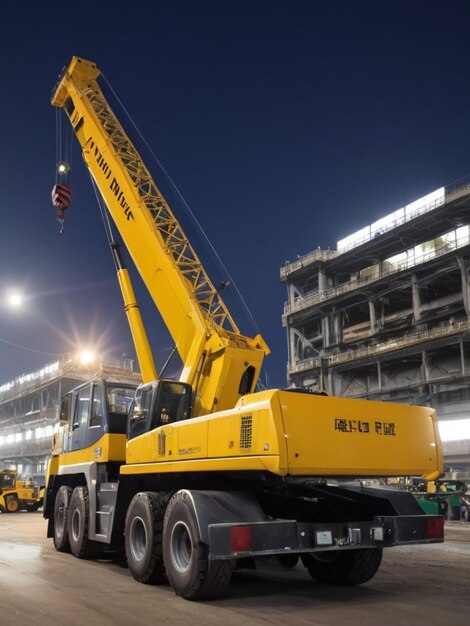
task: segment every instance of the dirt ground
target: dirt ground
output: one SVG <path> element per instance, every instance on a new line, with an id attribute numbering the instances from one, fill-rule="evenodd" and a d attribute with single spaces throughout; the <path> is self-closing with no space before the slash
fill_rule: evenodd
<path id="1" fill-rule="evenodd" d="M 446 522 L 446 542 L 442 544 L 403 547 L 386 550 L 381 568 L 373 580 L 364 585 L 351 588 L 332 587 L 313 582 L 301 564 L 289 571 L 278 566 L 255 571 L 235 572 L 232 583 L 225 597 L 212 602 L 196 603 L 179 599 L 168 586 L 154 587 L 136 583 L 125 566 L 110 562 L 82 561 L 55 551 L 51 540 L 46 539 L 46 524 L 41 513 L 0 514 L 0 623 L 4 626 L 33 625 L 64 626 L 116 626 L 202 624 L 206 626 L 258 625 L 363 626 L 460 626 L 469 622 L 470 602 L 470 522 Z"/>

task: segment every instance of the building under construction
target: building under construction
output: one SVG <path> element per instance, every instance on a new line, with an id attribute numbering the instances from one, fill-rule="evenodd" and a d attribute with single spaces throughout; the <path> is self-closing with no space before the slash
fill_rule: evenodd
<path id="1" fill-rule="evenodd" d="M 337 250 L 314 250 L 281 268 L 281 280 L 286 283 L 288 295 L 282 320 L 288 331 L 288 379 L 291 384 L 315 390 L 325 389 L 333 395 L 384 400 L 431 406 L 437 410 L 440 420 L 460 420 L 470 416 L 470 207 L 470 183 L 441 188 L 337 242 Z M 445 444 L 446 465 L 470 469 L 470 440 Z"/>
<path id="2" fill-rule="evenodd" d="M 77 358 L 66 354 L 60 359 L 34 372 L 22 375 L 0 386 L 0 469 L 17 469 L 20 476 L 31 478 L 39 483 L 44 481 L 46 458 L 50 456 L 51 444 L 54 427 L 59 419 L 60 402 L 63 395 L 78 385 L 88 380 L 99 379 L 122 383 L 140 384 L 140 374 L 133 372 L 133 360 L 125 358 L 113 361 L 100 359 L 84 364 Z"/>

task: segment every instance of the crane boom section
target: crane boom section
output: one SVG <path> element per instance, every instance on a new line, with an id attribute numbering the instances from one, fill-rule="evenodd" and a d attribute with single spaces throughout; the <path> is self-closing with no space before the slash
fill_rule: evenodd
<path id="1" fill-rule="evenodd" d="M 153 180 L 136 149 L 110 108 L 97 82 L 100 72 L 94 63 L 74 57 L 53 93 L 52 104 L 66 109 L 82 149 L 84 159 L 105 201 L 111 215 L 138 270 L 174 341 L 183 363 L 182 380 L 191 384 L 197 393 L 198 413 L 203 414 L 214 409 L 233 407 L 239 396 L 240 379 L 247 367 L 253 368 L 249 391 L 253 390 L 264 356 L 270 352 L 261 335 L 252 338 L 242 335 L 165 199 Z M 223 378 L 217 380 L 213 377 L 216 372 Z M 226 382 L 232 377 L 235 382 L 231 385 Z"/>

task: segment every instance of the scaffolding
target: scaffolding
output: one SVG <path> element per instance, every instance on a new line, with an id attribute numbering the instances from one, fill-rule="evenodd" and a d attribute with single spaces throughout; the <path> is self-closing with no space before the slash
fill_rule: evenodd
<path id="1" fill-rule="evenodd" d="M 78 385 L 86 381 L 96 379 L 104 379 L 111 382 L 139 384 L 141 380 L 140 374 L 133 371 L 133 361 L 127 358 L 117 359 L 100 358 L 85 364 L 81 363 L 80 359 L 70 354 L 66 355 L 33 372 L 21 375 L 10 381 L 0 385 L 0 469 L 17 469 L 19 473 L 33 478 L 40 482 L 44 477 L 46 458 L 50 455 L 52 431 L 59 418 L 60 401 L 63 395 Z"/>
<path id="2" fill-rule="evenodd" d="M 288 340 L 287 380 L 291 386 L 313 390 L 323 389 L 334 395 L 427 405 L 435 407 L 441 420 L 470 419 L 470 178 L 443 187 L 342 239 L 334 250 L 315 249 L 280 268 L 280 279 L 286 284 L 288 297 L 281 319 L 287 330 Z M 470 455 L 466 462 L 470 471 Z M 462 454 L 457 460 L 462 464 Z"/>

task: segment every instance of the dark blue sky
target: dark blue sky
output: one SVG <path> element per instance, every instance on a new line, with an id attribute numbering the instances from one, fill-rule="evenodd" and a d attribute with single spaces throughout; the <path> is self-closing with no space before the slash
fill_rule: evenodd
<path id="1" fill-rule="evenodd" d="M 279 280 L 279 266 L 317 247 L 334 247 L 337 240 L 434 189 L 470 173 L 470 37 L 470 5 L 463 0 L 328 0 L 194 0 L 68 3 L 38 0 L 2 3 L 0 29 L 1 120 L 0 183 L 0 291 L 17 284 L 31 296 L 26 311 L 13 315 L 0 305 L 0 383 L 43 365 L 56 354 L 72 350 L 79 337 L 84 344 L 102 337 L 101 346 L 111 357 L 133 352 L 111 259 L 88 175 L 75 145 L 71 181 L 73 198 L 63 237 L 59 236 L 50 197 L 55 168 L 55 113 L 48 101 L 58 73 L 74 54 L 96 61 L 194 212 L 239 287 L 273 352 L 266 363 L 271 385 L 284 386 L 286 366 L 285 332 L 280 323 L 285 291 Z M 144 295 L 141 306 L 161 365 L 170 346 L 169 339 L 163 336 Z"/>

